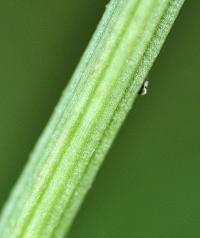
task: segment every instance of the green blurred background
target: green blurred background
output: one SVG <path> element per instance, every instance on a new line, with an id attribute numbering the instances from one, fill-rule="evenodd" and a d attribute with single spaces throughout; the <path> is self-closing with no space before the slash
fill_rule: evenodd
<path id="1" fill-rule="evenodd" d="M 101 169 L 94 184 L 85 201 L 70 232 L 69 238 L 196 238 L 200 236 L 200 191 L 199 187 L 200 177 L 200 68 L 200 0 L 186 1 L 186 2 L 164 47 L 149 75 L 150 85 L 149 94 L 145 97 L 139 97 L 120 132 Z M 104 11 L 106 0 L 56 0 L 0 0 L 0 205 L 2 206 L 21 171 L 34 144 L 45 125 L 64 87 L 67 83 L 100 18 Z"/>

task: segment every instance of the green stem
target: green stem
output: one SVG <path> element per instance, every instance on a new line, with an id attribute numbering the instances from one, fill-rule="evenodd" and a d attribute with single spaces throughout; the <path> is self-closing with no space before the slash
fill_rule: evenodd
<path id="1" fill-rule="evenodd" d="M 170 29 L 182 5 L 185 0 L 112 0 L 108 6 L 104 15 L 91 41 L 57 107 L 46 129 L 40 139 L 10 197 L 2 213 L 0 223 L 0 231 L 1 237 L 12 238 L 33 237 L 62 237 L 69 228 L 108 150 L 133 103 Z"/>

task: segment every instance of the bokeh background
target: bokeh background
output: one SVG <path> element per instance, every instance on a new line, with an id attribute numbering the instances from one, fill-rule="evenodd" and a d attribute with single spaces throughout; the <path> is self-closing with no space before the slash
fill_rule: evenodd
<path id="1" fill-rule="evenodd" d="M 160 54 L 149 75 L 150 89 L 147 97 L 138 97 L 134 106 L 113 145 L 97 177 L 95 182 L 84 203 L 70 232 L 69 238 L 198 238 L 200 234 L 200 115 L 200 0 L 186 1 L 186 2 Z M 106 0 L 59 0 L 55 1 L 51 0 L 0 0 L 0 206 L 2 206 L 25 163 L 33 146 L 43 129 L 62 91 L 69 79 L 97 24 L 105 9 Z"/>

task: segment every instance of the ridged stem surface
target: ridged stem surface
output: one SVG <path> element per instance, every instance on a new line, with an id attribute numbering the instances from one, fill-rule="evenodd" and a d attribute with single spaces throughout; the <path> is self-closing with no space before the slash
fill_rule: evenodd
<path id="1" fill-rule="evenodd" d="M 51 118 L 44 132 L 36 146 L 21 176 L 13 190 L 10 197 L 3 210 L 0 221 L 0 238 L 34 238 L 63 237 L 68 230 L 103 160 L 128 112 L 131 108 L 145 79 L 182 5 L 185 0 L 112 0 L 107 6 L 103 17 L 73 76 Z"/>

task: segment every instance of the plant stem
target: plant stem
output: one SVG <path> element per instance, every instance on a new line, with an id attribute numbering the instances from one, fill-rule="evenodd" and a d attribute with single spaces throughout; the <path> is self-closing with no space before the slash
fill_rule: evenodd
<path id="1" fill-rule="evenodd" d="M 3 210 L 0 221 L 0 233 L 2 238 L 8 238 L 63 237 L 68 230 L 86 194 L 89 189 L 100 166 L 117 133 L 133 103 L 169 31 L 182 5 L 185 0 L 112 0 L 106 8 L 106 11 L 92 39 L 58 105 L 47 127 L 30 157 L 29 161 Z"/>

